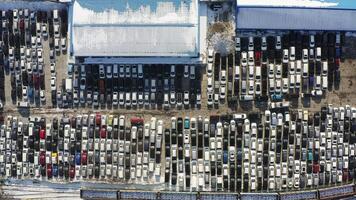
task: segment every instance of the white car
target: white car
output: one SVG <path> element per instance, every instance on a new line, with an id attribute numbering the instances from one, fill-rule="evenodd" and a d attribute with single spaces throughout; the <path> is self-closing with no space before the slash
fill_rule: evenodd
<path id="1" fill-rule="evenodd" d="M 221 70 L 220 75 L 220 84 L 222 85 L 226 85 L 226 70 Z"/>
<path id="2" fill-rule="evenodd" d="M 253 37 L 249 37 L 248 50 L 250 51 L 254 51 L 254 38 Z"/>
<path id="3" fill-rule="evenodd" d="M 262 37 L 262 41 L 261 48 L 262 51 L 266 51 L 267 49 L 267 44 L 266 37 Z"/>
<path id="4" fill-rule="evenodd" d="M 209 48 L 208 51 L 208 63 L 213 63 L 214 50 L 211 48 Z"/>
<path id="5" fill-rule="evenodd" d="M 289 53 L 288 49 L 283 49 L 283 57 L 282 62 L 284 63 L 288 63 L 289 61 Z"/>
<path id="6" fill-rule="evenodd" d="M 51 86 L 51 91 L 56 91 L 56 77 L 51 77 L 51 82 L 50 80 Z"/>
<path id="7" fill-rule="evenodd" d="M 207 93 L 212 94 L 213 92 L 213 81 L 212 77 L 208 77 L 207 83 L 208 81 L 207 86 Z"/>
<path id="8" fill-rule="evenodd" d="M 245 67 L 247 66 L 247 52 L 242 52 L 241 55 L 241 65 Z"/>
<path id="9" fill-rule="evenodd" d="M 279 50 L 282 48 L 281 40 L 281 36 L 276 36 L 276 43 L 275 47 L 278 51 Z"/>
<path id="10" fill-rule="evenodd" d="M 226 95 L 226 86 L 225 85 L 221 85 L 220 88 L 220 99 L 223 100 L 225 99 Z"/>
<path id="11" fill-rule="evenodd" d="M 213 64 L 212 63 L 208 63 L 207 66 L 207 75 L 208 77 L 212 77 L 213 73 Z"/>
<path id="12" fill-rule="evenodd" d="M 66 45 L 66 38 L 61 38 L 61 48 L 62 52 L 65 52 L 67 50 Z"/>
<path id="13" fill-rule="evenodd" d="M 25 100 L 25 103 L 28 99 L 27 92 L 27 86 L 23 86 L 22 91 L 22 96 L 24 102 Z"/>

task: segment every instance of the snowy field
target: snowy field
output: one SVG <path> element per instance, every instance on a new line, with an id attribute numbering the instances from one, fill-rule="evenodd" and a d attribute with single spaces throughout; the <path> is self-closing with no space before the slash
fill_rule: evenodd
<path id="1" fill-rule="evenodd" d="M 80 199 L 80 189 L 78 184 L 57 184 L 45 182 L 36 182 L 28 180 L 9 180 L 1 187 L 6 195 L 15 199 L 32 199 L 49 200 L 53 199 L 70 200 L 75 200 Z"/>

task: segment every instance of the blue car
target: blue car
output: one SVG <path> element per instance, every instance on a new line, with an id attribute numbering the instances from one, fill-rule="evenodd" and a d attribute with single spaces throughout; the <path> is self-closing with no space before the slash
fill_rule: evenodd
<path id="1" fill-rule="evenodd" d="M 76 165 L 80 165 L 81 163 L 81 157 L 80 153 L 76 153 L 75 158 Z"/>
<path id="2" fill-rule="evenodd" d="M 271 97 L 273 101 L 277 101 L 282 100 L 282 95 L 280 94 L 273 94 Z"/>
<path id="3" fill-rule="evenodd" d="M 314 86 L 314 76 L 310 76 L 309 79 L 309 86 Z"/>
<path id="4" fill-rule="evenodd" d="M 52 172 L 54 177 L 57 177 L 58 175 L 58 166 L 57 165 L 53 165 L 53 170 L 52 168 L 53 172 Z"/>
<path id="5" fill-rule="evenodd" d="M 223 153 L 223 164 L 227 164 L 228 162 L 228 153 L 229 152 L 225 151 Z"/>
<path id="6" fill-rule="evenodd" d="M 184 121 L 184 129 L 189 129 L 190 127 L 190 123 L 189 118 L 186 118 Z"/>

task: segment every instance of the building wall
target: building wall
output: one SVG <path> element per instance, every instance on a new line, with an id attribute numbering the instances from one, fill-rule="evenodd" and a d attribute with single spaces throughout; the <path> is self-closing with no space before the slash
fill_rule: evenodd
<path id="1" fill-rule="evenodd" d="M 355 21 L 356 17 L 356 10 L 347 10 L 322 8 L 324 9 L 316 8 L 289 8 L 245 7 L 237 7 L 236 12 L 236 25 L 237 29 L 269 29 L 292 30 L 333 30 L 356 31 L 356 25 Z"/>

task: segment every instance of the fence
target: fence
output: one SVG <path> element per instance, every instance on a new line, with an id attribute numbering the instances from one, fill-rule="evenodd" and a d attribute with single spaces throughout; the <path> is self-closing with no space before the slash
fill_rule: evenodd
<path id="1" fill-rule="evenodd" d="M 352 184 L 327 188 L 312 190 L 298 191 L 290 192 L 268 193 L 240 193 L 206 192 L 180 192 L 158 191 L 149 191 L 127 190 L 111 190 L 87 188 L 82 188 L 80 194 L 82 199 L 92 200 L 101 199 L 107 199 L 128 200 L 132 199 L 139 200 L 151 200 L 155 199 L 160 200 L 226 200 L 284 200 L 319 199 L 325 200 L 351 196 L 356 195 L 356 186 L 353 182 Z"/>

